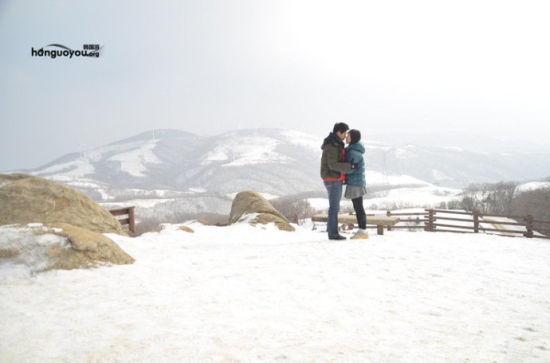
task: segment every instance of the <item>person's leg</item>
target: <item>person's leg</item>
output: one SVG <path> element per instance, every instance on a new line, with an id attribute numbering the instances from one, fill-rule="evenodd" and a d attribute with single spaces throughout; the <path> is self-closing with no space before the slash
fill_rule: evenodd
<path id="1" fill-rule="evenodd" d="M 359 228 L 362 229 L 366 229 L 366 214 L 363 205 L 363 198 L 362 196 L 351 200 L 355 211 L 358 224 Z"/>
<path id="2" fill-rule="evenodd" d="M 342 182 L 338 182 L 325 182 L 325 186 L 328 192 L 329 205 L 327 229 L 328 229 L 328 238 L 331 239 L 335 238 L 339 236 L 338 227 L 338 214 L 340 206 L 340 202 L 342 194 Z"/>

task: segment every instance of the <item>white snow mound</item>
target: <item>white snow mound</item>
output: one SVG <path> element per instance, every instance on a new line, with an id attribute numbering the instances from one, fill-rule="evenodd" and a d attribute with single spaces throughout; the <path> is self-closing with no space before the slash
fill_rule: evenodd
<path id="1" fill-rule="evenodd" d="M 46 269 L 54 262 L 48 254 L 52 246 L 58 245 L 64 248 L 70 248 L 70 244 L 67 237 L 60 236 L 49 232 L 57 232 L 57 229 L 50 229 L 44 226 L 40 223 L 30 223 L 24 227 L 18 227 L 14 225 L 8 225 L 0 226 L 0 258 L 0 280 L 17 276 L 28 276 Z"/>

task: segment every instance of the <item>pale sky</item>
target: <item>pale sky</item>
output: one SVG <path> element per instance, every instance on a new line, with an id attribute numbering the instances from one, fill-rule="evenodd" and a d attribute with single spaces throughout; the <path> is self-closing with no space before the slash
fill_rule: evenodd
<path id="1" fill-rule="evenodd" d="M 202 135 L 212 135 L 239 128 L 273 127 L 288 128 L 324 136 L 335 122 L 343 121 L 367 134 L 413 132 L 425 141 L 430 135 L 454 130 L 462 135 L 484 135 L 507 140 L 531 140 L 546 145 L 550 130 L 550 6 L 547 1 L 423 1 L 260 1 L 124 1 L 54 1 L 0 0 L 0 170 L 35 168 L 66 153 L 89 149 L 156 128 L 174 128 Z M 31 57 L 31 47 L 37 49 L 56 42 L 73 49 L 82 49 L 83 43 L 97 43 L 103 46 L 99 59 Z"/>

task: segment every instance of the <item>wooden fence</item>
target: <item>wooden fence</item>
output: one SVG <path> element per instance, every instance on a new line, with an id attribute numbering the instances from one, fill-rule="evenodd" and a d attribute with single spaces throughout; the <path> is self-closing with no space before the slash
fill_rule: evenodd
<path id="1" fill-rule="evenodd" d="M 398 224 L 388 228 L 388 230 L 397 229 L 423 229 L 430 232 L 457 232 L 468 233 L 493 232 L 510 236 L 524 236 L 530 238 L 545 238 L 550 239 L 550 236 L 543 234 L 550 232 L 550 228 L 545 227 L 546 225 L 550 226 L 550 221 L 535 220 L 531 215 L 523 216 L 491 215 L 478 212 L 466 212 L 450 210 L 432 209 L 425 209 L 425 212 L 409 213 L 395 213 L 387 211 L 387 216 L 397 216 L 401 219 Z M 507 218 L 515 222 L 497 220 L 491 218 Z M 511 230 L 502 226 L 514 226 Z M 409 223 L 405 226 L 403 223 Z M 490 225 L 493 227 L 486 227 Z"/>
<path id="2" fill-rule="evenodd" d="M 135 229 L 135 225 L 134 206 L 130 206 L 132 207 L 128 207 L 110 210 L 109 211 L 113 216 L 118 217 L 122 216 L 124 218 L 116 218 L 122 226 L 128 225 L 129 231 L 131 235 L 135 235 L 136 231 Z"/>

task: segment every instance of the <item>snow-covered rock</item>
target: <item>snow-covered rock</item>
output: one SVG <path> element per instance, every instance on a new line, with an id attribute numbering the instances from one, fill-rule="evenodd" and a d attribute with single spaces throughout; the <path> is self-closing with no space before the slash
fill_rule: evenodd
<path id="1" fill-rule="evenodd" d="M 18 276 L 36 273 L 53 269 L 71 269 L 95 267 L 101 264 L 124 264 L 133 263 L 134 259 L 127 254 L 115 243 L 110 239 L 101 234 L 63 223 L 44 225 L 40 223 L 30 223 L 26 225 L 6 225 L 0 226 L 0 272 L 1 278 L 10 278 L 14 273 Z"/>
<path id="2" fill-rule="evenodd" d="M 243 221 L 252 225 L 274 223 L 279 229 L 287 231 L 294 231 L 295 229 L 290 224 L 286 217 L 285 217 L 271 205 L 271 203 L 258 193 L 253 191 L 245 191 L 238 193 L 233 201 L 229 217 L 229 223 L 243 222 Z"/>

